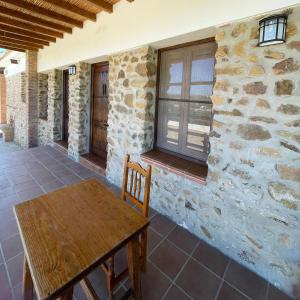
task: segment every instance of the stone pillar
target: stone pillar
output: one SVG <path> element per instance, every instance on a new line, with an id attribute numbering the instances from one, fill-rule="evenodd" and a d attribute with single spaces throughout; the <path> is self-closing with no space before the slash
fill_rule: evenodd
<path id="1" fill-rule="evenodd" d="M 38 112 L 39 118 L 47 120 L 48 114 L 48 74 L 39 73 L 38 76 Z"/>
<path id="2" fill-rule="evenodd" d="M 38 136 L 38 145 L 47 145 L 49 142 L 49 134 L 48 113 L 48 74 L 39 73 L 38 76 L 38 113 L 39 117 Z"/>
<path id="3" fill-rule="evenodd" d="M 90 65 L 86 63 L 78 63 L 76 66 L 76 75 L 69 76 L 69 129 L 68 152 L 69 157 L 75 160 L 75 161 L 79 161 L 80 155 L 85 153 L 89 151 L 88 146 L 89 125 L 89 115 L 88 115 L 90 103 L 89 101 L 90 87 Z"/>
<path id="4" fill-rule="evenodd" d="M 109 93 L 109 99 L 110 103 L 109 108 L 108 125 L 108 152 L 106 173 L 109 180 L 117 185 L 121 186 L 123 172 L 122 172 L 125 155 L 129 153 L 134 160 L 139 160 L 140 154 L 152 149 L 153 145 L 154 133 L 155 100 L 156 84 L 157 58 L 157 51 L 150 47 L 144 47 L 139 49 L 109 57 L 109 80 L 110 84 Z"/>
<path id="5" fill-rule="evenodd" d="M 38 87 L 37 64 L 37 51 L 26 51 L 26 70 L 25 75 L 26 81 L 25 94 L 27 106 L 27 118 L 28 141 L 28 147 L 33 147 L 38 145 Z"/>
<path id="6" fill-rule="evenodd" d="M 62 118 L 63 102 L 62 95 L 63 73 L 61 70 L 55 69 L 48 72 L 48 116 L 49 134 L 49 138 L 52 142 L 56 141 L 60 141 L 62 138 Z"/>
<path id="7" fill-rule="evenodd" d="M 4 74 L 0 74 L 0 124 L 4 124 L 7 122 L 6 117 L 6 82 Z"/>

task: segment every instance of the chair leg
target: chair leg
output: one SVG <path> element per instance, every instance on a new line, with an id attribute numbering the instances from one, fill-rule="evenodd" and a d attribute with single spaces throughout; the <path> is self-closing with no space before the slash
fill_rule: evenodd
<path id="1" fill-rule="evenodd" d="M 141 271 L 145 273 L 147 268 L 147 230 L 145 230 L 141 235 Z"/>

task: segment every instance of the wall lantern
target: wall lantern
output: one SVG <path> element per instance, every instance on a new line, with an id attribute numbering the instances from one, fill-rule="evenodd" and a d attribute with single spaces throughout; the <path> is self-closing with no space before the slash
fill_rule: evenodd
<path id="1" fill-rule="evenodd" d="M 76 75 L 76 66 L 74 65 L 70 66 L 68 68 L 68 74 L 71 75 Z"/>
<path id="2" fill-rule="evenodd" d="M 276 16 L 272 16 L 262 19 L 259 23 L 259 41 L 258 46 L 264 46 L 276 44 L 284 43 L 286 38 L 287 18 L 287 16 L 283 15 L 274 15 Z"/>

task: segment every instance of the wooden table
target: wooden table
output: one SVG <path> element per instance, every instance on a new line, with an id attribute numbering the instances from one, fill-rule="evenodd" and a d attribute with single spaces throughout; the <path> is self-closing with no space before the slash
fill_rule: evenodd
<path id="1" fill-rule="evenodd" d="M 125 202 L 120 200 L 112 191 L 95 179 L 90 179 L 56 191 L 27 202 L 16 205 L 14 209 L 25 253 L 23 284 L 23 299 L 32 299 L 33 285 L 36 291 L 38 299 L 72 299 L 72 290 L 74 285 L 82 279 L 124 245 L 128 244 L 128 264 L 130 277 L 133 289 L 134 299 L 142 299 L 141 291 L 138 235 L 149 225 L 148 220 L 139 214 Z"/>

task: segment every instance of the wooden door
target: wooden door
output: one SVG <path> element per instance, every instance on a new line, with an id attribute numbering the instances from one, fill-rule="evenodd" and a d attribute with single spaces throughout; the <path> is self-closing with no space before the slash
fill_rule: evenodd
<path id="1" fill-rule="evenodd" d="M 63 75 L 63 129 L 62 140 L 66 142 L 68 142 L 69 132 L 69 77 L 68 70 L 64 70 Z"/>
<path id="2" fill-rule="evenodd" d="M 101 158 L 106 160 L 107 154 L 107 138 L 108 116 L 108 76 L 109 68 L 108 63 L 102 63 L 93 65 L 93 95 L 92 104 L 91 133 L 91 152 Z"/>

